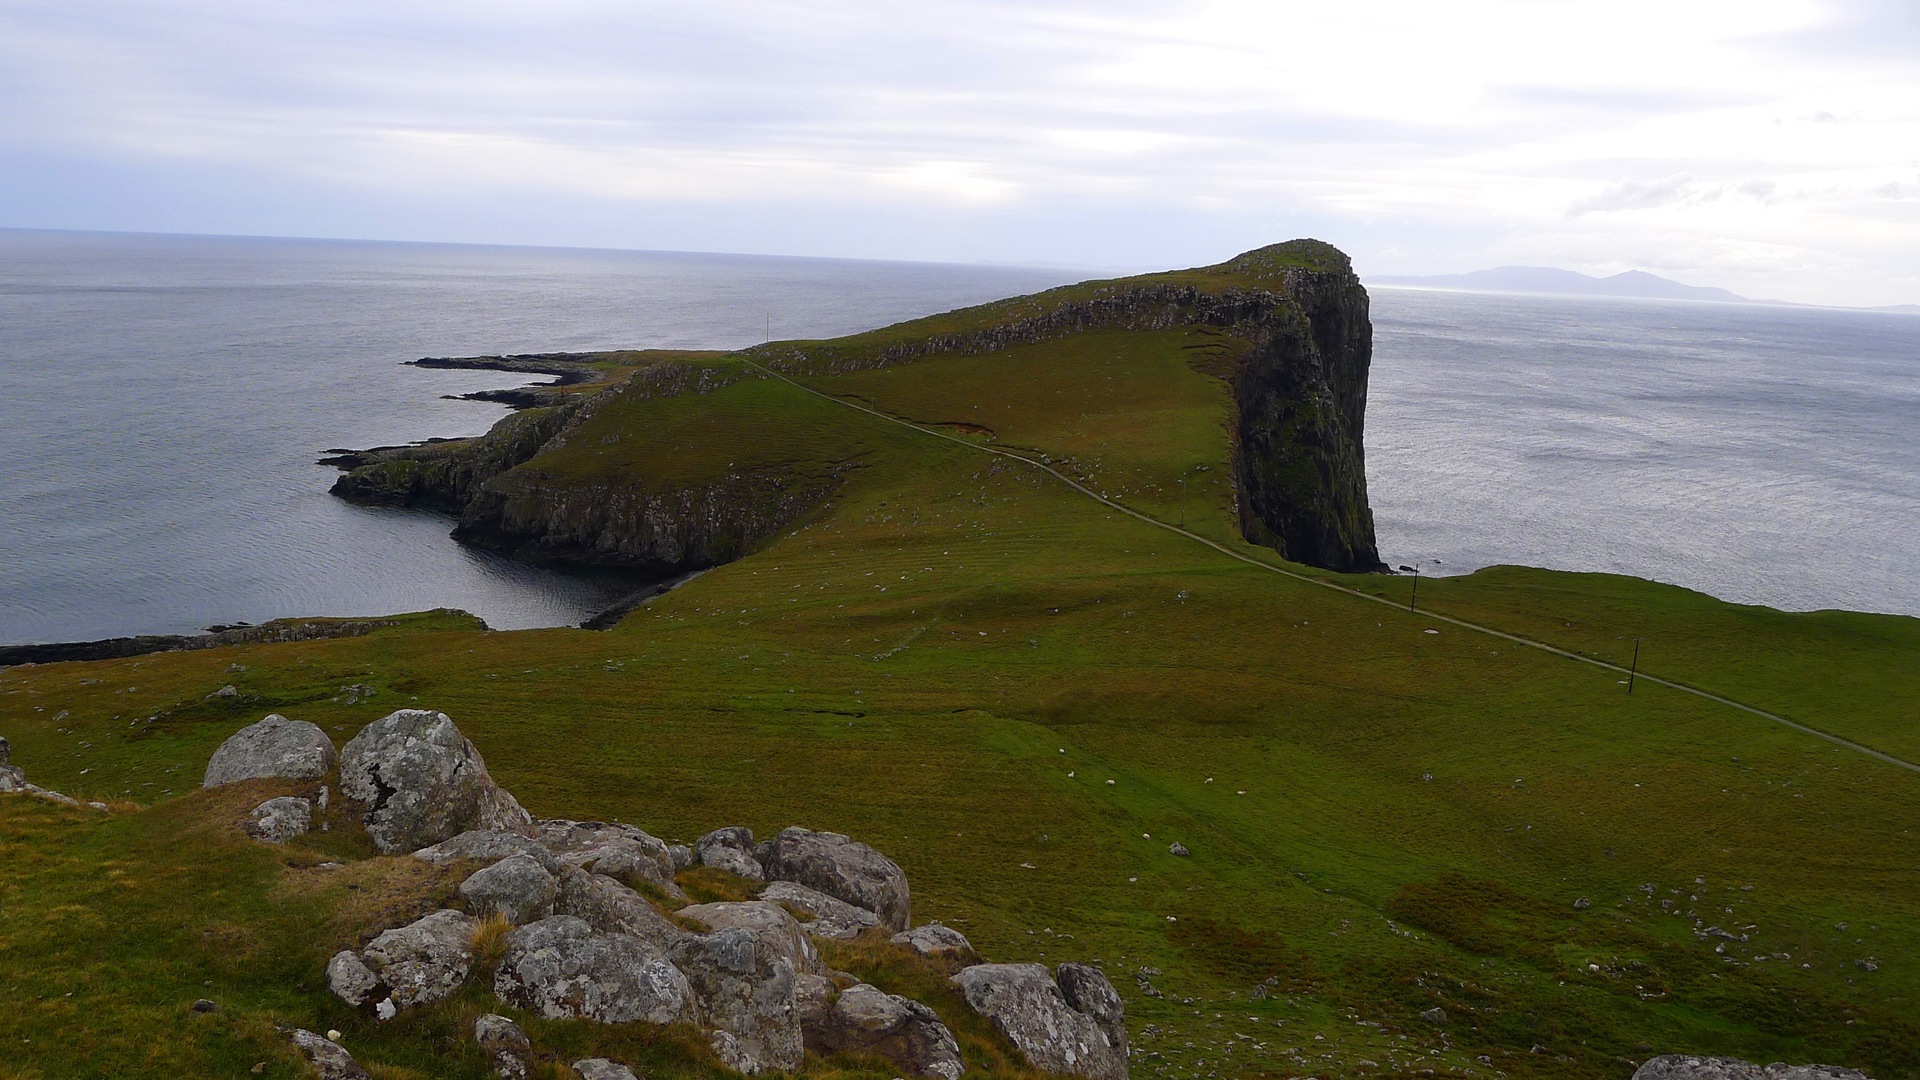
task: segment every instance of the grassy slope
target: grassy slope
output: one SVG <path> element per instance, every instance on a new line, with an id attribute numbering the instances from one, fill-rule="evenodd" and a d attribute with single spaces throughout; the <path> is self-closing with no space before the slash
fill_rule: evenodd
<path id="1" fill-rule="evenodd" d="M 829 509 L 768 548 L 656 601 L 612 632 L 418 632 L 0 672 L 0 725 L 33 780 L 81 795 L 144 800 L 187 789 L 219 739 L 270 709 L 322 724 L 340 736 L 404 703 L 446 709 L 481 746 L 495 774 L 538 814 L 617 817 L 681 839 L 723 824 L 832 827 L 877 844 L 909 870 L 917 913 L 963 926 L 991 959 L 1101 959 L 1129 1002 L 1140 1076 L 1408 1072 L 1624 1077 L 1647 1046 L 1865 1065 L 1882 1077 L 1919 1075 L 1920 886 L 1911 867 L 1920 778 L 1690 696 L 1645 686 L 1629 698 L 1612 675 L 1369 604 L 1250 567 L 1101 507 L 1038 474 L 754 378 L 698 399 L 637 405 L 617 418 L 629 441 L 575 440 L 650 476 L 764 460 L 863 461 Z M 121 1040 L 180 1067 L 269 1054 L 265 1018 L 343 1027 L 371 1061 L 475 1069 L 456 1036 L 477 995 L 378 1031 L 348 1017 L 316 990 L 324 957 L 372 926 L 320 921 L 321 899 L 288 891 L 274 853 L 195 833 L 200 796 L 105 820 L 10 799 L 0 804 L 8 873 L 0 885 L 0 999 L 37 1004 L 0 1013 L 0 1047 L 33 1038 L 30 1076 L 170 1074 L 95 1049 Z M 1128 503 L 1228 540 L 1224 391 L 1195 370 L 1219 340 L 1173 334 L 1081 338 L 994 356 L 939 359 L 812 384 L 970 437 L 1044 452 Z M 1900 752 L 1919 636 L 1913 619 L 1766 613 L 1628 579 L 1503 570 L 1421 585 L 1423 604 L 1609 656 L 1624 632 L 1648 637 L 1647 666 Z M 650 456 L 639 433 L 699 429 L 715 457 Z M 1749 938 L 1717 955 L 1662 900 Z M 141 876 L 123 904 L 98 879 L 111 852 Z M 668 1038 L 645 1050 L 657 1076 L 698 1065 Z M 551 1024 L 535 1033 L 549 1043 L 640 1037 Z M 102 991 L 106 971 L 139 957 L 136 994 Z M 229 959 L 211 923 L 272 947 Z M 216 1022 L 181 1012 L 200 993 L 229 1002 Z M 213 900 L 179 904 L 182 880 L 206 883 Z M 1444 1030 L 1416 1018 L 1437 1003 L 1452 1017 Z M 59 995 L 77 987 L 89 1006 L 60 1012 Z M 1386 594 L 1408 582 L 1348 579 Z M 240 701 L 201 700 L 230 681 Z M 924 975 L 880 973 L 924 990 Z"/>

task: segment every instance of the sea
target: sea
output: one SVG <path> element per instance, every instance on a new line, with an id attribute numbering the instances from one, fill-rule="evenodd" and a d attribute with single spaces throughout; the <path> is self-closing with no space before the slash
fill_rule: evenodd
<path id="1" fill-rule="evenodd" d="M 441 514 L 354 507 L 326 494 L 337 472 L 316 462 L 328 451 L 482 433 L 506 410 L 458 395 L 525 382 L 512 374 L 410 368 L 414 357 L 635 347 L 732 349 L 766 339 L 828 337 L 1097 275 L 1066 270 L 679 253 L 0 230 L 0 645 L 170 633 L 298 615 L 357 616 L 454 606 L 505 629 L 578 624 L 636 587 L 630 575 L 529 566 L 455 544 Z M 1830 607 L 1920 614 L 1920 317 L 1816 309 L 1374 290 L 1376 343 L 1366 437 L 1370 491 L 1384 558 L 1440 574 L 1505 563 L 1634 574 L 1790 610 Z"/>

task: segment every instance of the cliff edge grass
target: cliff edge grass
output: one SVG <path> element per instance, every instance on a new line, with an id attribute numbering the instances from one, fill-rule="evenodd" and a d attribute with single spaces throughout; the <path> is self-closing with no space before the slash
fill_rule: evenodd
<path id="1" fill-rule="evenodd" d="M 1030 449 L 1084 478 L 1160 501 L 1224 493 L 1233 501 L 1240 535 L 1300 563 L 1343 572 L 1380 569 L 1365 488 L 1363 425 L 1371 336 L 1366 294 L 1343 254 L 1320 241 L 1301 240 L 1249 252 L 1216 266 L 1064 287 L 833 340 L 768 343 L 733 355 L 628 353 L 612 387 L 593 394 L 573 393 L 508 417 L 483 438 L 349 455 L 334 494 L 367 504 L 430 507 L 458 516 L 457 539 L 529 559 L 626 566 L 667 575 L 729 562 L 815 512 L 878 448 L 871 439 L 798 389 L 766 378 L 770 368 L 828 395 L 886 409 L 905 420 Z M 1161 439 L 1167 418 L 1189 427 L 1172 443 Z"/>

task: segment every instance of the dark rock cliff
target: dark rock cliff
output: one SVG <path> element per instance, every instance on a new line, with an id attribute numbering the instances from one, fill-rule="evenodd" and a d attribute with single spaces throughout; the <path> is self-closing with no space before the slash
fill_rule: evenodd
<path id="1" fill-rule="evenodd" d="M 1296 561 L 1345 572 L 1380 569 L 1366 492 L 1362 439 L 1371 338 L 1367 295 L 1342 252 L 1316 241 L 1295 241 L 1247 253 L 1217 267 L 1057 290 L 979 308 L 985 324 L 964 331 L 917 334 L 909 323 L 891 340 L 868 335 L 832 342 L 761 346 L 748 352 L 755 361 L 797 375 L 827 376 L 943 354 L 984 353 L 1097 329 L 1161 330 L 1196 324 L 1217 327 L 1245 344 L 1226 368 L 1212 371 L 1231 386 L 1236 409 L 1233 461 L 1242 534 Z M 664 574 L 699 569 L 738 557 L 819 505 L 838 484 L 839 476 L 744 469 L 689 485 L 661 487 L 618 476 L 552 476 L 540 469 L 540 456 L 559 447 L 603 405 L 633 395 L 660 397 L 707 393 L 744 376 L 703 365 L 674 362 L 641 369 L 625 384 L 597 395 L 515 413 L 478 440 L 354 453 L 334 461 L 350 470 L 333 488 L 335 495 L 366 504 L 429 507 L 458 515 L 457 539 L 524 558 L 628 566 Z"/>

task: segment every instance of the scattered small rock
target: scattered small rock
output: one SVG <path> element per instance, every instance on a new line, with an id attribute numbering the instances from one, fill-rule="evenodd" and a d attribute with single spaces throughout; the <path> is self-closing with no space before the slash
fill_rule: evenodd
<path id="1" fill-rule="evenodd" d="M 1827 1065 L 1791 1065 L 1775 1063 L 1764 1066 L 1738 1059 L 1703 1057 L 1684 1055 L 1664 1055 L 1644 1062 L 1633 1074 L 1633 1080 L 1868 1080 L 1864 1073 Z"/>
<path id="2" fill-rule="evenodd" d="M 1588 898 L 1583 897 L 1575 900 L 1572 905 L 1575 910 L 1586 910 L 1591 907 L 1592 901 Z"/>
<path id="3" fill-rule="evenodd" d="M 505 1080 L 527 1080 L 527 1062 L 531 1052 L 530 1040 L 521 1027 L 510 1018 L 496 1014 L 485 1014 L 476 1019 L 474 1030 L 475 1040 L 487 1056 L 495 1075 Z"/>
<path id="4" fill-rule="evenodd" d="M 1448 1016 L 1444 1008 L 1436 1006 L 1423 1011 L 1418 1014 L 1420 1018 L 1428 1023 L 1437 1027 L 1444 1026 L 1447 1022 Z"/>
<path id="5" fill-rule="evenodd" d="M 246 831 L 255 839 L 272 844 L 283 844 L 310 831 L 312 823 L 313 804 L 305 798 L 287 796 L 267 800 L 252 809 Z"/>
<path id="6" fill-rule="evenodd" d="M 370 1076 L 345 1049 L 332 1040 L 303 1029 L 292 1031 L 290 1038 L 309 1063 L 319 1080 L 371 1080 Z M 338 1038 L 338 1032 L 328 1032 Z"/>
<path id="7" fill-rule="evenodd" d="M 1174 842 L 1168 849 L 1170 854 L 1180 857 L 1186 857 L 1190 856 L 1190 852 L 1188 848 L 1179 842 Z"/>
<path id="8" fill-rule="evenodd" d="M 602 1058 L 591 1058 L 574 1062 L 572 1068 L 584 1080 L 639 1080 L 635 1072 L 628 1066 Z"/>
<path id="9" fill-rule="evenodd" d="M 190 1007 L 191 1011 L 197 1013 L 211 1013 L 217 1011 L 219 1007 L 215 1001 L 205 998 L 195 1000 Z"/>

